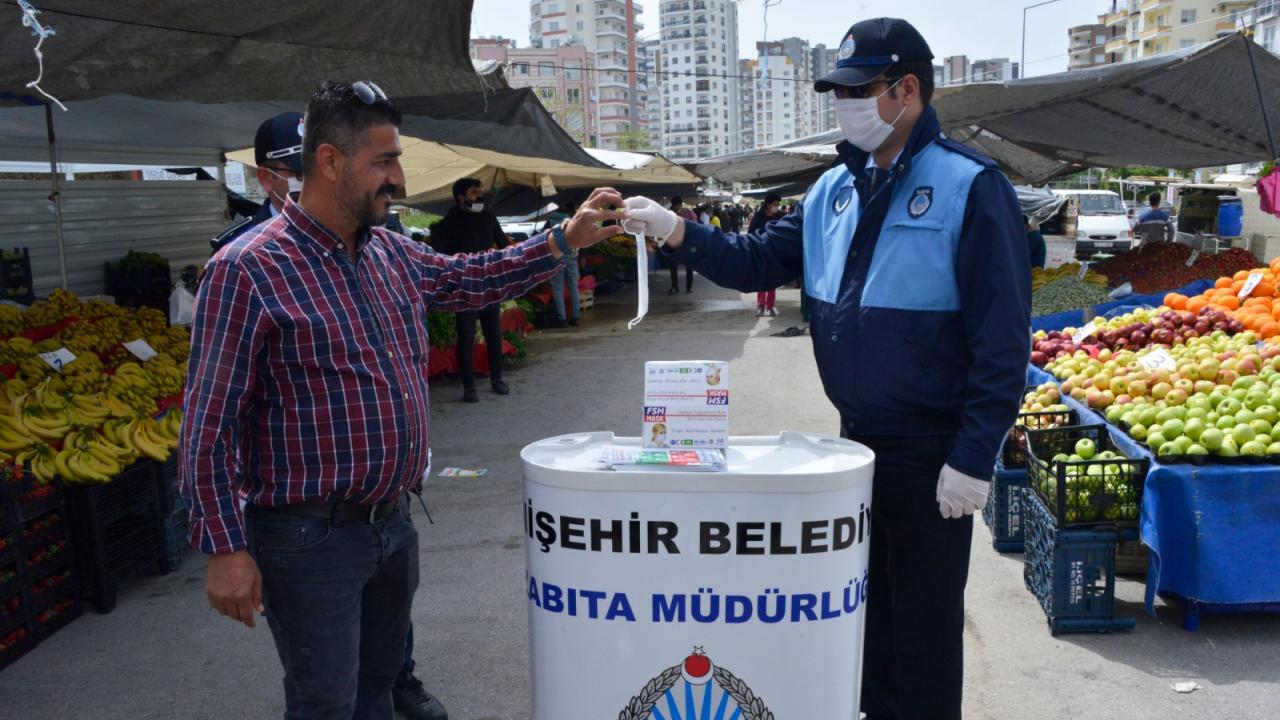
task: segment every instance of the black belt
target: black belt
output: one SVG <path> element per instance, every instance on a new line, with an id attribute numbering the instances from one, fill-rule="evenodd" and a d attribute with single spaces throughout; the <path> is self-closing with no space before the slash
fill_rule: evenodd
<path id="1" fill-rule="evenodd" d="M 258 510 L 276 512 L 290 515 L 348 521 L 376 522 L 389 516 L 399 506 L 400 498 L 373 504 L 364 504 L 349 500 L 316 499 L 298 503 L 279 506 L 255 506 Z"/>

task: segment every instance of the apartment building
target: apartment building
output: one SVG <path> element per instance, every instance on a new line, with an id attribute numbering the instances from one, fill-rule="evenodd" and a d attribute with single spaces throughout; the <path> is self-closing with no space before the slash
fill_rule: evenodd
<path id="1" fill-rule="evenodd" d="M 1275 5 L 1274 1 L 1236 0 L 1111 0 L 1109 11 L 1098 17 L 1106 35 L 1103 53 L 1105 63 L 1130 61 L 1192 47 L 1235 32 L 1245 26 L 1255 7 L 1266 4 Z"/>
<path id="2" fill-rule="evenodd" d="M 737 76 L 739 70 L 737 4 L 734 0 L 663 0 L 659 5 L 662 67 L 661 83 L 662 123 L 662 152 L 673 160 L 687 160 L 710 157 L 736 151 L 741 144 L 740 92 Z"/>
<path id="3" fill-rule="evenodd" d="M 530 0 L 530 37 L 533 48 L 554 49 L 566 46 L 581 46 L 593 55 L 597 106 L 596 117 L 599 146 L 610 149 L 619 149 L 621 140 L 632 131 L 647 132 L 646 88 L 642 85 L 640 72 L 641 52 L 640 33 L 644 27 L 639 19 L 642 9 L 636 0 Z"/>
<path id="4" fill-rule="evenodd" d="M 806 42 L 796 37 L 780 41 L 756 44 L 757 57 L 754 61 L 740 62 L 740 107 L 744 122 L 741 134 L 743 149 L 763 147 L 815 134 L 817 121 L 815 107 L 818 96 L 813 89 L 811 52 Z"/>
<path id="5" fill-rule="evenodd" d="M 663 68 L 661 42 L 658 38 L 644 42 L 644 76 L 648 89 L 645 110 L 649 147 L 656 150 L 663 146 L 662 124 L 662 96 L 661 92 Z"/>
<path id="6" fill-rule="evenodd" d="M 1241 16 L 1242 24 L 1254 30 L 1254 41 L 1273 54 L 1280 54 L 1280 40 L 1277 36 L 1277 29 L 1280 25 L 1280 0 L 1260 0 Z"/>
<path id="7" fill-rule="evenodd" d="M 971 76 L 971 64 L 966 55 L 959 55 L 944 58 L 942 67 L 943 71 L 942 76 L 942 85 L 955 85 L 964 84 L 968 82 Z"/>
<path id="8" fill-rule="evenodd" d="M 1080 25 L 1068 29 L 1069 43 L 1069 59 L 1068 70 L 1079 70 L 1106 65 L 1106 46 L 1108 38 L 1106 24 L 1099 23 Z"/>
<path id="9" fill-rule="evenodd" d="M 582 45 L 563 45 L 553 48 L 517 48 L 514 40 L 499 38 L 479 38 L 470 40 L 470 55 L 477 60 L 494 60 L 503 64 L 508 82 L 513 87 L 533 87 L 541 102 L 563 128 L 579 143 L 588 146 L 596 146 L 599 140 L 598 130 L 595 77 L 595 55 Z"/>
<path id="10" fill-rule="evenodd" d="M 815 124 L 814 133 L 820 133 L 837 128 L 834 105 L 835 98 L 834 93 L 815 94 L 816 99 L 814 103 Z M 812 77 L 816 80 L 829 74 L 834 71 L 837 58 L 838 49 L 830 48 L 823 44 L 815 45 L 812 51 Z"/>
<path id="11" fill-rule="evenodd" d="M 995 58 L 991 59 L 976 60 L 970 65 L 970 82 L 1005 82 L 1018 78 L 1018 64 L 1007 58 Z M 935 78 L 937 73 L 935 65 Z"/>

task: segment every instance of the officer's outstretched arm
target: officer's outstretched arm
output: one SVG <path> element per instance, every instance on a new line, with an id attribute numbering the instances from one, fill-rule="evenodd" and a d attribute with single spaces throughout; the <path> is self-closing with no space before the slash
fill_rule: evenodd
<path id="1" fill-rule="evenodd" d="M 663 255 L 689 267 L 721 286 L 745 292 L 771 290 L 801 277 L 803 253 L 803 209 L 798 202 L 790 213 L 769 223 L 755 233 L 726 233 L 711 226 L 680 219 L 676 232 L 663 245 Z"/>

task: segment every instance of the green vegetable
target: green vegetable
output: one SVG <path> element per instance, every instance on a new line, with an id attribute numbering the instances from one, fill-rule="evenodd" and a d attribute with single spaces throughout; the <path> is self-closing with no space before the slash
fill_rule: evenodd
<path id="1" fill-rule="evenodd" d="M 1084 282 L 1074 275 L 1069 275 L 1049 283 L 1032 293 L 1032 316 L 1036 317 L 1093 306 L 1107 301 L 1109 297 L 1106 289 Z"/>

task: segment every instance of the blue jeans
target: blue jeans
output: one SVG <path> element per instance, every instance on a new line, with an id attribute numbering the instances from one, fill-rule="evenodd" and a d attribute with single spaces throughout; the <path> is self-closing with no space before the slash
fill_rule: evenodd
<path id="1" fill-rule="evenodd" d="M 391 686 L 403 663 L 402 649 L 408 630 L 412 598 L 419 582 L 418 535 L 408 515 L 407 499 L 394 513 L 374 523 L 297 516 L 254 506 L 246 508 L 250 550 L 262 575 L 266 615 L 285 674 L 286 720 L 393 720 Z"/>
<path id="2" fill-rule="evenodd" d="M 579 315 L 580 301 L 578 287 L 579 276 L 578 257 L 561 257 L 561 269 L 549 279 L 553 304 L 557 317 L 562 321 L 566 319 L 566 311 L 563 294 L 566 279 L 568 284 L 571 313 L 568 317 L 576 319 Z"/>

